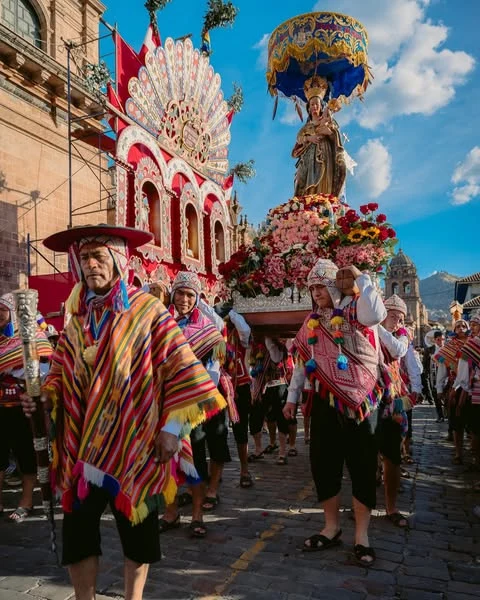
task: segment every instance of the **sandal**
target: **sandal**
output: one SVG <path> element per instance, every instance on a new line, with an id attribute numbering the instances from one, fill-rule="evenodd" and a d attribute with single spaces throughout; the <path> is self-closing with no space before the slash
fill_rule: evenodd
<path id="1" fill-rule="evenodd" d="M 306 437 L 304 440 L 305 445 L 308 445 L 310 442 L 310 437 Z"/>
<path id="2" fill-rule="evenodd" d="M 187 492 L 183 492 L 183 493 L 179 495 L 177 499 L 177 503 L 178 507 L 184 507 L 192 504 L 193 500 L 192 499 L 192 494 L 191 494 Z"/>
<path id="3" fill-rule="evenodd" d="M 284 465 L 288 464 L 288 462 L 287 458 L 283 456 L 279 456 L 276 462 L 277 465 Z"/>
<path id="4" fill-rule="evenodd" d="M 253 482 L 252 477 L 250 473 L 248 473 L 240 476 L 240 487 L 243 488 L 249 488 L 253 486 Z"/>
<path id="5" fill-rule="evenodd" d="M 201 538 L 205 537 L 207 533 L 207 529 L 203 521 L 198 520 L 194 520 L 189 524 L 189 529 L 191 537 Z"/>
<path id="6" fill-rule="evenodd" d="M 414 464 L 414 459 L 409 455 L 405 455 L 403 458 L 403 463 L 406 464 Z"/>
<path id="7" fill-rule="evenodd" d="M 385 517 L 388 520 L 394 525 L 398 527 L 403 529 L 408 528 L 408 522 L 407 518 L 400 513 L 398 512 L 394 512 L 396 513 L 386 514 Z"/>
<path id="8" fill-rule="evenodd" d="M 207 512 L 210 511 L 214 510 L 219 503 L 220 501 L 218 494 L 215 496 L 206 496 L 202 505 L 202 509 Z"/>
<path id="9" fill-rule="evenodd" d="M 287 455 L 290 457 L 294 457 L 298 455 L 298 452 L 296 448 L 290 448 L 288 451 Z"/>
<path id="10" fill-rule="evenodd" d="M 263 450 L 263 454 L 271 454 L 280 447 L 276 443 L 274 445 L 270 444 Z"/>
<path id="11" fill-rule="evenodd" d="M 33 511 L 33 507 L 29 508 L 23 507 L 18 507 L 9 517 L 11 520 L 17 523 L 22 523 L 31 515 Z"/>
<path id="12" fill-rule="evenodd" d="M 368 568 L 374 564 L 376 557 L 374 549 L 371 547 L 367 547 L 357 543 L 354 547 L 354 555 L 356 563 L 361 566 Z M 372 560 L 367 560 L 369 556 Z"/>
<path id="13" fill-rule="evenodd" d="M 180 519 L 180 515 L 178 514 L 176 518 L 172 521 L 169 521 L 164 518 L 163 517 L 159 519 L 159 533 L 163 533 L 169 530 L 179 528 L 181 524 Z"/>
<path id="14" fill-rule="evenodd" d="M 337 545 L 341 544 L 341 540 L 342 530 L 340 529 L 335 536 L 331 539 L 321 534 L 315 534 L 306 539 L 303 544 L 302 551 L 307 552 L 322 551 Z"/>
<path id="15" fill-rule="evenodd" d="M 251 463 L 264 458 L 264 453 L 262 452 L 259 454 L 251 453 L 248 457 L 248 462 Z"/>
<path id="16" fill-rule="evenodd" d="M 406 469 L 400 468 L 400 475 L 402 478 L 406 478 L 406 479 L 410 478 L 410 474 Z"/>

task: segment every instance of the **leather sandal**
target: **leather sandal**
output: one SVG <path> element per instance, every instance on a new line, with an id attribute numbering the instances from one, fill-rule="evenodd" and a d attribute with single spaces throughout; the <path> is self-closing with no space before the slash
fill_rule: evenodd
<path id="1" fill-rule="evenodd" d="M 164 518 L 163 517 L 159 519 L 159 533 L 163 533 L 169 530 L 179 528 L 181 524 L 180 520 L 180 516 L 179 513 L 173 521 L 169 521 Z"/>
<path id="2" fill-rule="evenodd" d="M 337 545 L 341 544 L 341 540 L 342 530 L 340 529 L 335 536 L 331 539 L 321 534 L 315 534 L 306 539 L 303 544 L 302 551 L 305 552 L 309 552 L 322 551 Z"/>
<path id="3" fill-rule="evenodd" d="M 354 554 L 355 560 L 357 564 L 364 567 L 369 568 L 374 564 L 376 557 L 374 549 L 371 547 L 367 547 L 357 543 L 354 547 Z M 369 556 L 372 560 L 367 560 Z"/>
<path id="4" fill-rule="evenodd" d="M 189 529 L 191 537 L 201 538 L 205 537 L 207 533 L 207 529 L 204 522 L 199 520 L 194 520 L 189 524 Z"/>

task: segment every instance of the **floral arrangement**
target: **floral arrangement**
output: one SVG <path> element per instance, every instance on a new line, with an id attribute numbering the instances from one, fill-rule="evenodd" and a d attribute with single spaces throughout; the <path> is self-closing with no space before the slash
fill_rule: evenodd
<path id="1" fill-rule="evenodd" d="M 287 287 L 305 288 L 308 274 L 319 257 L 330 258 L 341 268 L 353 264 L 359 269 L 377 272 L 381 271 L 393 254 L 396 233 L 387 222 L 385 214 L 377 214 L 378 204 L 374 203 L 362 205 L 358 212 L 339 202 L 336 197 L 328 195 L 311 195 L 302 197 L 296 197 L 270 210 L 265 223 L 250 247 L 242 247 L 225 263 L 219 265 L 219 270 L 229 291 L 235 290 L 245 297 L 253 297 L 259 294 L 278 295 Z"/>
<path id="2" fill-rule="evenodd" d="M 375 214 L 379 207 L 377 203 L 371 203 L 360 206 L 359 213 L 352 209 L 347 210 L 345 214 L 337 219 L 336 227 L 331 229 L 328 238 L 329 256 L 335 263 L 340 268 L 353 264 L 361 270 L 381 272 L 393 255 L 393 251 L 396 240 L 396 233 L 387 221 L 386 214 Z"/>

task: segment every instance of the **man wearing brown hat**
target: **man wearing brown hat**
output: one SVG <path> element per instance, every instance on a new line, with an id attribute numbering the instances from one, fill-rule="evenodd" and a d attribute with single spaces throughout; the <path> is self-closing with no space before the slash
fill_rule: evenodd
<path id="1" fill-rule="evenodd" d="M 180 330 L 162 303 L 151 295 L 129 285 L 129 251 L 150 241 L 152 234 L 125 227 L 100 225 L 74 228 L 52 235 L 44 241 L 46 247 L 57 252 L 69 252 L 71 269 L 77 282 L 66 303 L 68 321 L 60 337 L 49 374 L 43 387 L 43 400 L 52 405 L 56 436 L 53 446 L 52 478 L 60 495 L 64 513 L 62 563 L 68 566 L 77 600 L 94 600 L 99 557 L 101 553 L 99 526 L 101 515 L 109 503 L 115 517 L 124 553 L 125 600 L 141 600 L 150 563 L 160 560 L 157 507 L 162 496 L 168 503 L 176 494 L 177 482 L 172 473 L 179 473 L 178 454 L 186 455 L 190 443 L 181 444 L 191 429 L 203 421 L 210 410 L 223 407 L 224 401 L 202 365 L 195 357 Z M 24 410 L 28 413 L 34 409 L 33 403 L 24 399 Z"/>

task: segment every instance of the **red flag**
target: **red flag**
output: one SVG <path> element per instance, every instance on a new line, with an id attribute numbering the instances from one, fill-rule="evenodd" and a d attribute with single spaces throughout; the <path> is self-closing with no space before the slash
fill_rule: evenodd
<path id="1" fill-rule="evenodd" d="M 114 108 L 123 113 L 124 111 L 121 103 L 116 93 L 114 88 L 109 81 L 107 84 L 107 99 L 109 103 Z M 117 132 L 116 123 L 116 118 L 117 116 L 114 112 L 110 111 L 107 121 L 114 132 Z"/>
<path id="2" fill-rule="evenodd" d="M 153 52 L 157 47 L 161 46 L 161 39 L 157 30 L 154 29 L 151 23 L 148 28 L 144 39 L 143 44 L 138 55 L 142 62 L 144 63 L 146 54 L 148 51 Z"/>
<path id="3" fill-rule="evenodd" d="M 227 113 L 226 117 L 229 124 L 230 125 L 232 121 L 233 117 L 235 113 L 234 109 L 233 108 Z"/>
<path id="4" fill-rule="evenodd" d="M 137 54 L 115 30 L 113 34 L 115 43 L 116 63 L 116 75 L 117 93 L 120 104 L 124 105 L 129 96 L 128 87 L 128 83 L 131 78 L 137 75 L 139 70 L 143 65 Z"/>
<path id="5" fill-rule="evenodd" d="M 234 181 L 234 174 L 230 174 L 232 175 L 227 176 L 224 181 L 222 187 L 222 189 L 226 191 L 232 188 Z"/>

